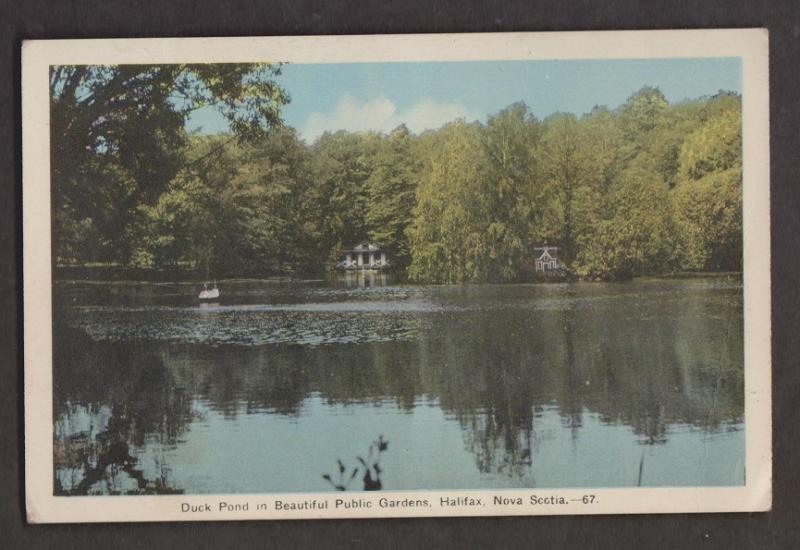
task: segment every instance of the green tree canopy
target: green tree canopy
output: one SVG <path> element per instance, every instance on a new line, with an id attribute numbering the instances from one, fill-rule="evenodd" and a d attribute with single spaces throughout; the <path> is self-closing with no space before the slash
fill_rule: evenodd
<path id="1" fill-rule="evenodd" d="M 130 247 L 119 245 L 138 204 L 153 204 L 183 165 L 183 146 L 186 142 L 185 123 L 191 112 L 210 105 L 223 114 L 235 135 L 241 140 L 252 141 L 263 137 L 269 129 L 280 125 L 280 108 L 288 102 L 288 96 L 274 81 L 280 67 L 267 64 L 219 64 L 173 65 L 53 66 L 50 75 L 51 109 L 51 163 L 55 218 L 63 221 L 62 230 L 55 233 L 54 246 L 56 256 L 69 260 L 69 251 L 96 232 L 115 242 L 117 246 L 105 246 L 99 241 L 100 249 L 124 261 L 130 255 Z"/>
<path id="2" fill-rule="evenodd" d="M 406 126 L 402 125 L 391 132 L 386 139 L 381 140 L 372 160 L 372 167 L 369 178 L 365 182 L 367 193 L 365 208 L 365 222 L 368 229 L 370 239 L 385 249 L 395 260 L 396 264 L 405 265 L 409 257 L 409 248 L 405 231 L 412 221 L 416 190 L 420 171 L 420 163 L 412 152 L 412 138 Z"/>
<path id="3" fill-rule="evenodd" d="M 742 266 L 742 173 L 741 112 L 738 103 L 723 95 L 711 103 L 712 114 L 705 124 L 687 136 L 681 150 L 678 174 L 679 183 L 674 194 L 675 217 L 681 232 L 681 257 L 689 269 L 722 270 L 738 270 Z"/>
<path id="4" fill-rule="evenodd" d="M 560 112 L 539 121 L 522 102 L 512 104 L 479 122 L 456 121 L 415 136 L 404 124 L 387 133 L 341 131 L 324 134 L 312 144 L 304 143 L 293 129 L 280 125 L 280 109 L 289 99 L 274 81 L 279 69 L 270 65 L 55 67 L 51 75 L 53 135 L 53 217 L 55 262 L 115 261 L 144 269 L 181 268 L 212 276 L 318 274 L 335 266 L 345 248 L 368 238 L 385 249 L 396 270 L 414 281 L 430 283 L 505 282 L 531 279 L 540 245 L 557 246 L 564 275 L 584 278 L 611 279 L 684 270 L 733 270 L 741 268 L 742 194 L 741 97 L 729 92 L 670 105 L 658 89 L 645 86 L 614 111 L 599 105 L 583 116 Z M 214 105 L 226 116 L 232 132 L 213 136 L 189 135 L 183 129 L 188 116 L 197 108 Z"/>

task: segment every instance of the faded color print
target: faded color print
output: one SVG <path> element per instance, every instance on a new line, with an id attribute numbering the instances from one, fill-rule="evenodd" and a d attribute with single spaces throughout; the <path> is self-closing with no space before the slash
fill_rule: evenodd
<path id="1" fill-rule="evenodd" d="M 739 58 L 695 59 L 348 64 L 54 65 L 50 68 L 53 314 L 53 493 L 58 496 L 587 487 L 724 487 L 745 485 L 744 349 L 742 259 L 742 94 Z"/>

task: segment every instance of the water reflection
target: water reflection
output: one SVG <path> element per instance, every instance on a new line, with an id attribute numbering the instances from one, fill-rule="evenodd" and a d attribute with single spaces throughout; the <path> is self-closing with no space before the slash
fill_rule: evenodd
<path id="1" fill-rule="evenodd" d="M 114 305 L 105 288 L 55 293 L 64 299 L 58 308 L 54 373 L 56 489 L 61 494 L 177 491 L 214 492 L 324 490 L 326 483 L 318 478 L 336 457 L 351 453 L 361 433 L 386 433 L 401 449 L 387 457 L 382 479 L 387 488 L 518 486 L 741 484 L 743 480 L 743 390 L 741 289 L 738 284 L 712 281 L 630 283 L 625 285 L 554 285 L 491 287 L 359 287 L 322 284 L 239 289 L 252 303 L 224 303 L 201 310 L 194 305 L 179 307 L 170 296 L 125 306 Z M 211 466 L 234 453 L 242 471 Z M 290 298 L 265 304 L 264 296 Z M 210 325 L 201 320 L 224 315 Z"/>
<path id="2" fill-rule="evenodd" d="M 68 399 L 62 402 L 56 416 L 54 435 L 54 455 L 57 473 L 54 481 L 56 494 L 167 494 L 183 491 L 172 486 L 169 479 L 170 467 L 161 459 L 158 475 L 148 480 L 139 466 L 139 459 L 131 454 L 132 448 L 140 449 L 151 443 L 166 447 L 175 446 L 191 418 L 190 400 L 181 388 L 176 386 L 170 372 L 158 356 L 144 353 L 136 359 L 121 350 L 111 350 L 96 356 L 86 352 L 94 348 L 90 340 L 79 331 L 61 326 L 56 355 L 63 363 L 66 376 L 54 375 L 54 394 L 76 396 L 78 400 Z M 80 399 L 81 395 L 97 396 L 89 399 Z"/>
<path id="3" fill-rule="evenodd" d="M 386 287 L 390 279 L 389 275 L 385 271 L 363 270 L 361 271 L 346 271 L 340 275 L 340 279 L 343 283 L 345 288 L 363 288 Z"/>

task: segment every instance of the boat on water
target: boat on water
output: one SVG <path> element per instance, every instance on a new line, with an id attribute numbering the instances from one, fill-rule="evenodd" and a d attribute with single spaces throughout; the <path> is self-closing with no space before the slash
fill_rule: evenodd
<path id="1" fill-rule="evenodd" d="M 203 290 L 199 293 L 198 297 L 201 301 L 218 299 L 220 296 L 220 291 L 215 282 L 213 288 L 209 289 L 207 283 L 204 283 Z"/>

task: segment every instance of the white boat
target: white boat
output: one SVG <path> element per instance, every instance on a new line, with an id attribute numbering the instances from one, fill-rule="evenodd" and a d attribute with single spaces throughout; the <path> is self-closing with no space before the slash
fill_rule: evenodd
<path id="1" fill-rule="evenodd" d="M 215 282 L 213 289 L 208 288 L 207 284 L 203 284 L 203 290 L 199 292 L 198 298 L 201 300 L 211 300 L 219 298 L 220 292 Z"/>

